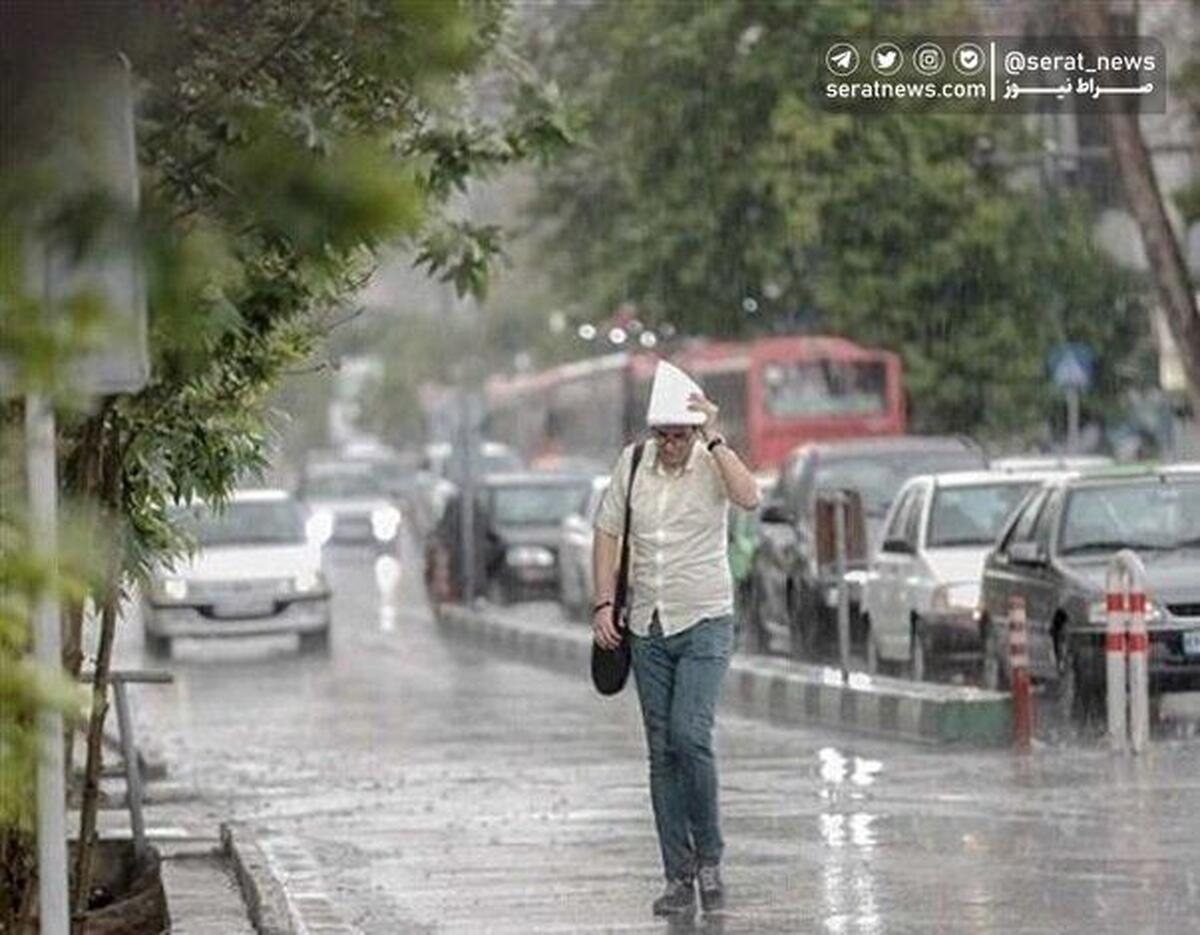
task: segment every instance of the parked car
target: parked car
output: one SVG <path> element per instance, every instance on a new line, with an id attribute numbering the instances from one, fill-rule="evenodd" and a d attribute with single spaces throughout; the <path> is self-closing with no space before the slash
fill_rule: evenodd
<path id="1" fill-rule="evenodd" d="M 1158 468 L 1117 469 L 1107 472 L 1071 475 L 1049 482 L 1026 500 L 1007 524 L 984 567 L 981 601 L 982 626 L 985 646 L 984 683 L 995 688 L 1008 685 L 1009 671 L 1006 634 L 1012 597 L 1024 598 L 1028 624 L 1031 676 L 1049 686 L 1064 714 L 1081 714 L 1103 706 L 1105 694 L 1105 573 L 1115 552 L 1129 547 L 1142 556 L 1147 572 L 1147 622 L 1150 638 L 1149 669 L 1152 692 L 1200 688 L 1200 464 Z"/>
<path id="2" fill-rule="evenodd" d="M 1114 459 L 1105 455 L 1027 455 L 1009 456 L 992 459 L 989 465 L 991 469 L 1010 472 L 1048 471 L 1080 471 L 1108 467 L 1114 465 Z"/>
<path id="3" fill-rule="evenodd" d="M 482 513 L 487 526 L 488 555 L 486 565 L 485 595 L 494 603 L 507 604 L 519 601 L 557 598 L 559 585 L 559 551 L 562 520 L 569 514 L 581 510 L 592 491 L 593 479 L 588 476 L 534 472 L 500 474 L 484 478 L 481 484 Z"/>
<path id="4" fill-rule="evenodd" d="M 298 495 L 312 513 L 316 524 L 325 530 L 331 542 L 370 546 L 380 552 L 393 552 L 398 548 L 402 521 L 402 513 L 391 501 L 372 464 L 362 461 L 317 462 L 306 466 L 298 490 Z"/>
<path id="5" fill-rule="evenodd" d="M 445 508 L 461 482 L 461 463 L 454 457 L 454 449 L 449 443 L 439 442 L 425 445 L 415 483 L 416 492 L 412 498 L 414 531 L 422 540 L 431 533 L 438 524 Z M 471 468 L 477 480 L 495 473 L 510 473 L 524 470 L 524 465 L 519 455 L 507 445 L 492 441 L 482 441 Z"/>
<path id="6" fill-rule="evenodd" d="M 194 538 L 198 548 L 194 555 L 171 566 L 160 566 L 151 573 L 142 595 L 142 616 L 147 653 L 157 656 L 169 655 L 173 640 L 179 637 L 223 637 L 285 633 L 298 633 L 301 652 L 328 650 L 331 592 L 322 569 L 321 544 L 300 502 L 282 490 L 240 491 L 223 510 L 200 505 L 178 510 L 175 517 Z"/>
<path id="7" fill-rule="evenodd" d="M 810 443 L 795 449 L 783 463 L 778 484 L 761 512 L 758 545 L 754 557 L 747 629 L 747 647 L 763 651 L 784 648 L 792 656 L 815 658 L 835 643 L 838 584 L 833 561 L 819 561 L 816 516 L 818 491 L 836 489 L 856 490 L 864 513 L 865 533 L 855 553 L 848 557 L 852 642 L 861 646 L 863 635 L 859 609 L 869 554 L 877 543 L 884 517 L 901 485 L 913 475 L 953 470 L 981 469 L 987 466 L 984 454 L 969 438 L 900 436 Z"/>
<path id="8" fill-rule="evenodd" d="M 608 474 L 593 477 L 591 490 L 580 510 L 571 512 L 562 520 L 559 559 L 559 600 L 569 618 L 588 620 L 594 593 L 592 565 L 593 552 L 594 520 L 610 482 Z"/>
<path id="9" fill-rule="evenodd" d="M 978 611 L 978 601 L 984 561 L 1007 519 L 1028 493 L 1054 474 L 1046 472 L 986 471 L 920 475 L 905 483 L 887 515 L 879 550 L 872 556 L 871 569 L 864 587 L 864 623 L 868 672 L 877 672 L 880 662 L 907 665 L 914 680 L 925 679 L 937 667 L 967 662 L 977 666 L 982 656 Z"/>

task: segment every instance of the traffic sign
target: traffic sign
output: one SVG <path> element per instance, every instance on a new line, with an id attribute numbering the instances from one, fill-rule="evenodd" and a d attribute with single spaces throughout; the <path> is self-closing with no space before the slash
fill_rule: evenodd
<path id="1" fill-rule="evenodd" d="M 1094 366 L 1094 356 L 1089 346 L 1079 343 L 1069 342 L 1057 346 L 1049 356 L 1049 367 L 1052 380 L 1060 389 L 1069 390 L 1086 391 L 1091 385 Z"/>

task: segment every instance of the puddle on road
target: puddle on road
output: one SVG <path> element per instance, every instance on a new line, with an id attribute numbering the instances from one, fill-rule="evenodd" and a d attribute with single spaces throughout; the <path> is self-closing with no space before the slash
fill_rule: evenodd
<path id="1" fill-rule="evenodd" d="M 819 777 L 826 783 L 835 786 L 849 783 L 857 787 L 866 787 L 872 785 L 883 769 L 883 763 L 877 760 L 862 758 L 857 756 L 847 757 L 834 747 L 825 747 L 817 752 Z"/>

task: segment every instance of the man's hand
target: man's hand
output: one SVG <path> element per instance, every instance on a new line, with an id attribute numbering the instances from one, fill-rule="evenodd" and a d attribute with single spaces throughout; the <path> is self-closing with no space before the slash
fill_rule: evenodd
<path id="1" fill-rule="evenodd" d="M 706 439 L 710 434 L 716 432 L 719 407 L 714 403 L 701 394 L 695 393 L 689 395 L 688 410 L 704 413 L 705 421 L 699 429 Z"/>
<path id="2" fill-rule="evenodd" d="M 593 612 L 593 630 L 595 643 L 602 648 L 611 650 L 617 648 L 620 644 L 621 640 L 615 624 L 613 607 L 611 603 Z"/>

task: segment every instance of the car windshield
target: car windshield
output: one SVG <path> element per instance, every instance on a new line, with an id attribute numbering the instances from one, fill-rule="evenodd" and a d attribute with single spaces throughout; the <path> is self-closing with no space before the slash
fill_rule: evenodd
<path id="1" fill-rule="evenodd" d="M 918 474 L 982 468 L 984 459 L 978 452 L 964 449 L 956 451 L 932 452 L 905 451 L 901 452 L 881 452 L 856 456 L 826 457 L 820 461 L 817 469 L 815 486 L 819 489 L 833 489 L 850 488 L 861 492 L 865 513 L 875 516 L 882 516 L 905 481 Z"/>
<path id="2" fill-rule="evenodd" d="M 371 470 L 368 468 L 360 471 L 323 472 L 309 476 L 304 483 L 304 492 L 306 497 L 319 499 L 370 498 L 380 496 L 380 483 Z"/>
<path id="3" fill-rule="evenodd" d="M 1033 486 L 1033 482 L 1021 483 L 985 484 L 960 487 L 940 488 L 934 496 L 929 522 L 926 545 L 930 548 L 939 547 L 988 545 L 994 541 L 1007 518 Z"/>
<path id="4" fill-rule="evenodd" d="M 201 547 L 241 545 L 296 544 L 305 542 L 304 512 L 299 504 L 291 500 L 232 502 L 219 511 L 203 506 L 179 509 L 175 513 L 176 519 L 187 532 L 193 536 Z"/>
<path id="5" fill-rule="evenodd" d="M 1060 549 L 1063 554 L 1116 551 L 1122 548 L 1147 549 L 1168 549 L 1195 547 L 1200 537 L 1200 480 L 1184 481 L 1163 481 L 1155 479 L 1144 483 L 1124 483 L 1111 486 L 1087 486 L 1071 491 L 1067 500 Z"/>
<path id="6" fill-rule="evenodd" d="M 581 510 L 590 491 L 587 485 L 514 485 L 494 488 L 491 499 L 492 521 L 498 525 L 551 525 L 559 522 L 568 515 Z"/>

